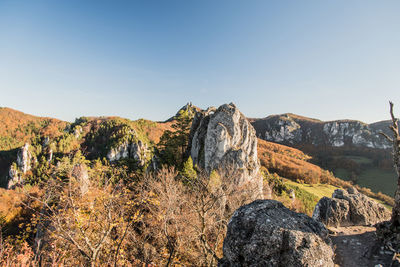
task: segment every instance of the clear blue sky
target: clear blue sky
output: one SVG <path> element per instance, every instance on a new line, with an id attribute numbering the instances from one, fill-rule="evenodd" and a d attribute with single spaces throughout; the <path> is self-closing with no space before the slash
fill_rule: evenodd
<path id="1" fill-rule="evenodd" d="M 258 1 L 186 0 L 90 1 L 76 0 L 54 1 L 0 1 L 0 106 L 6 106 L 37 115 L 55 117 L 71 121 L 76 117 L 94 115 L 115 115 L 135 119 L 143 117 L 154 120 L 166 120 L 188 101 L 203 108 L 233 101 L 247 117 L 264 117 L 271 114 L 290 112 L 325 120 L 348 118 L 371 122 L 389 118 L 387 101 L 391 99 L 396 103 L 400 114 L 400 1 L 355 0 L 331 1 Z"/>

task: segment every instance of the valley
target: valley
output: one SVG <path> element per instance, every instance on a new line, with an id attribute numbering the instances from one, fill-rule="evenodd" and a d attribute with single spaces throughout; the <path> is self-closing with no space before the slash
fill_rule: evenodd
<path id="1" fill-rule="evenodd" d="M 81 239 L 68 244 L 78 258 L 64 258 L 80 264 L 85 256 L 92 262 L 104 262 L 105 258 L 97 259 L 84 255 L 92 250 L 84 241 L 88 237 L 85 232 L 77 233 L 82 225 L 93 232 L 93 243 L 100 233 L 96 230 L 107 226 L 103 223 L 112 223 L 120 236 L 124 230 L 131 234 L 118 246 L 108 234 L 105 240 L 111 246 L 128 248 L 134 244 L 146 244 L 146 254 L 137 245 L 129 252 L 121 252 L 122 262 L 155 262 L 160 265 L 172 257 L 175 264 L 192 263 L 200 259 L 204 264 L 215 266 L 217 262 L 223 262 L 223 243 L 228 220 L 238 208 L 256 199 L 273 199 L 292 211 L 314 216 L 315 208 L 321 200 L 329 198 L 341 190 L 356 190 L 391 209 L 394 204 L 393 198 L 395 175 L 390 169 L 390 150 L 382 148 L 384 142 L 374 136 L 373 147 L 368 143 L 347 143 L 339 147 L 340 140 L 360 140 L 359 136 L 368 139 L 367 135 L 348 128 L 334 142 L 317 131 L 325 128 L 321 122 L 291 114 L 297 125 L 315 126 L 315 130 L 306 130 L 306 140 L 298 126 L 293 134 L 293 127 L 274 119 L 266 128 L 273 132 L 261 134 L 260 120 L 246 118 L 233 103 L 203 110 L 189 103 L 164 123 L 140 119 L 134 121 L 118 117 L 79 117 L 72 123 L 49 118 L 37 117 L 7 108 L 0 108 L 1 125 L 6 131 L 0 132 L 0 170 L 2 187 L 0 197 L 3 234 L 10 239 L 22 233 L 25 237 L 20 241 L 28 247 L 38 246 L 35 231 L 41 231 L 40 241 L 55 246 L 56 250 L 45 245 L 41 247 L 40 262 L 55 260 L 51 253 L 64 251 L 65 229 Z M 59 233 L 59 238 L 47 234 L 41 218 L 45 218 Z M 174 246 L 175 252 L 164 252 L 171 238 L 180 238 Z M 87 252 L 75 251 L 78 242 L 84 242 Z M 55 209 L 42 201 L 53 201 L 65 211 Z M 367 125 L 357 126 L 362 131 L 370 131 Z M 106 248 L 101 249 L 104 258 L 110 255 Z M 116 212 L 110 218 L 104 217 L 105 212 Z M 86 206 L 91 203 L 98 203 L 97 208 Z M 22 249 L 19 245 L 7 243 L 11 247 Z M 91 214 L 102 220 L 93 222 Z M 162 232 L 165 226 L 172 234 Z M 59 217 L 67 224 L 59 225 Z M 196 238 L 204 232 L 208 234 L 204 237 Z M 270 130 L 283 126 L 284 130 Z M 189 253 L 184 246 L 191 246 Z M 187 228 L 194 232 L 185 233 Z M 265 202 L 267 206 L 274 202 Z M 200 250 L 205 245 L 208 249 Z"/>

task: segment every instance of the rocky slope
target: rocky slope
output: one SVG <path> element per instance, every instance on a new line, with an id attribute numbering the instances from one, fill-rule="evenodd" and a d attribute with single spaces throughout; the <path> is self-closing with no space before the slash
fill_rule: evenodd
<path id="1" fill-rule="evenodd" d="M 341 120 L 324 122 L 319 120 L 308 118 L 288 113 L 280 115 L 274 115 L 261 119 L 251 119 L 252 124 L 256 130 L 258 137 L 264 140 L 293 145 L 302 144 L 311 144 L 317 146 L 331 146 L 336 147 L 349 146 L 364 147 L 382 149 L 387 149 L 391 145 L 378 133 L 382 131 L 387 132 L 388 121 L 384 121 L 371 124 L 367 124 L 359 121 L 351 120 Z"/>

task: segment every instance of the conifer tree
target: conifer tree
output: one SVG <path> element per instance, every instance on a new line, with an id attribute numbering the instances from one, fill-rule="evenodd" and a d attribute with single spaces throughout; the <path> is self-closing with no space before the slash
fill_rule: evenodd
<path id="1" fill-rule="evenodd" d="M 196 178 L 197 174 L 195 170 L 193 165 L 193 161 L 191 157 L 189 156 L 188 160 L 184 162 L 181 174 L 185 177 L 190 180 L 192 180 Z"/>
<path id="2" fill-rule="evenodd" d="M 165 131 L 159 142 L 158 146 L 159 148 L 161 161 L 165 164 L 175 166 L 179 169 L 183 167 L 185 152 L 187 148 L 189 140 L 189 135 L 191 124 L 193 117 L 193 113 L 186 110 L 181 110 L 175 119 L 175 123 L 171 127 L 175 130 L 173 131 L 169 130 Z"/>

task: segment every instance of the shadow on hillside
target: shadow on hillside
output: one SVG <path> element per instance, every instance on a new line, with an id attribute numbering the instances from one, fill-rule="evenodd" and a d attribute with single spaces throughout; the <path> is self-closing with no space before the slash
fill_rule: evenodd
<path id="1" fill-rule="evenodd" d="M 1 188 L 5 188 L 7 184 L 7 178 L 9 169 L 11 164 L 16 161 L 17 157 L 17 153 L 19 149 L 20 148 L 17 148 L 9 150 L 4 150 L 0 151 L 0 186 Z"/>

